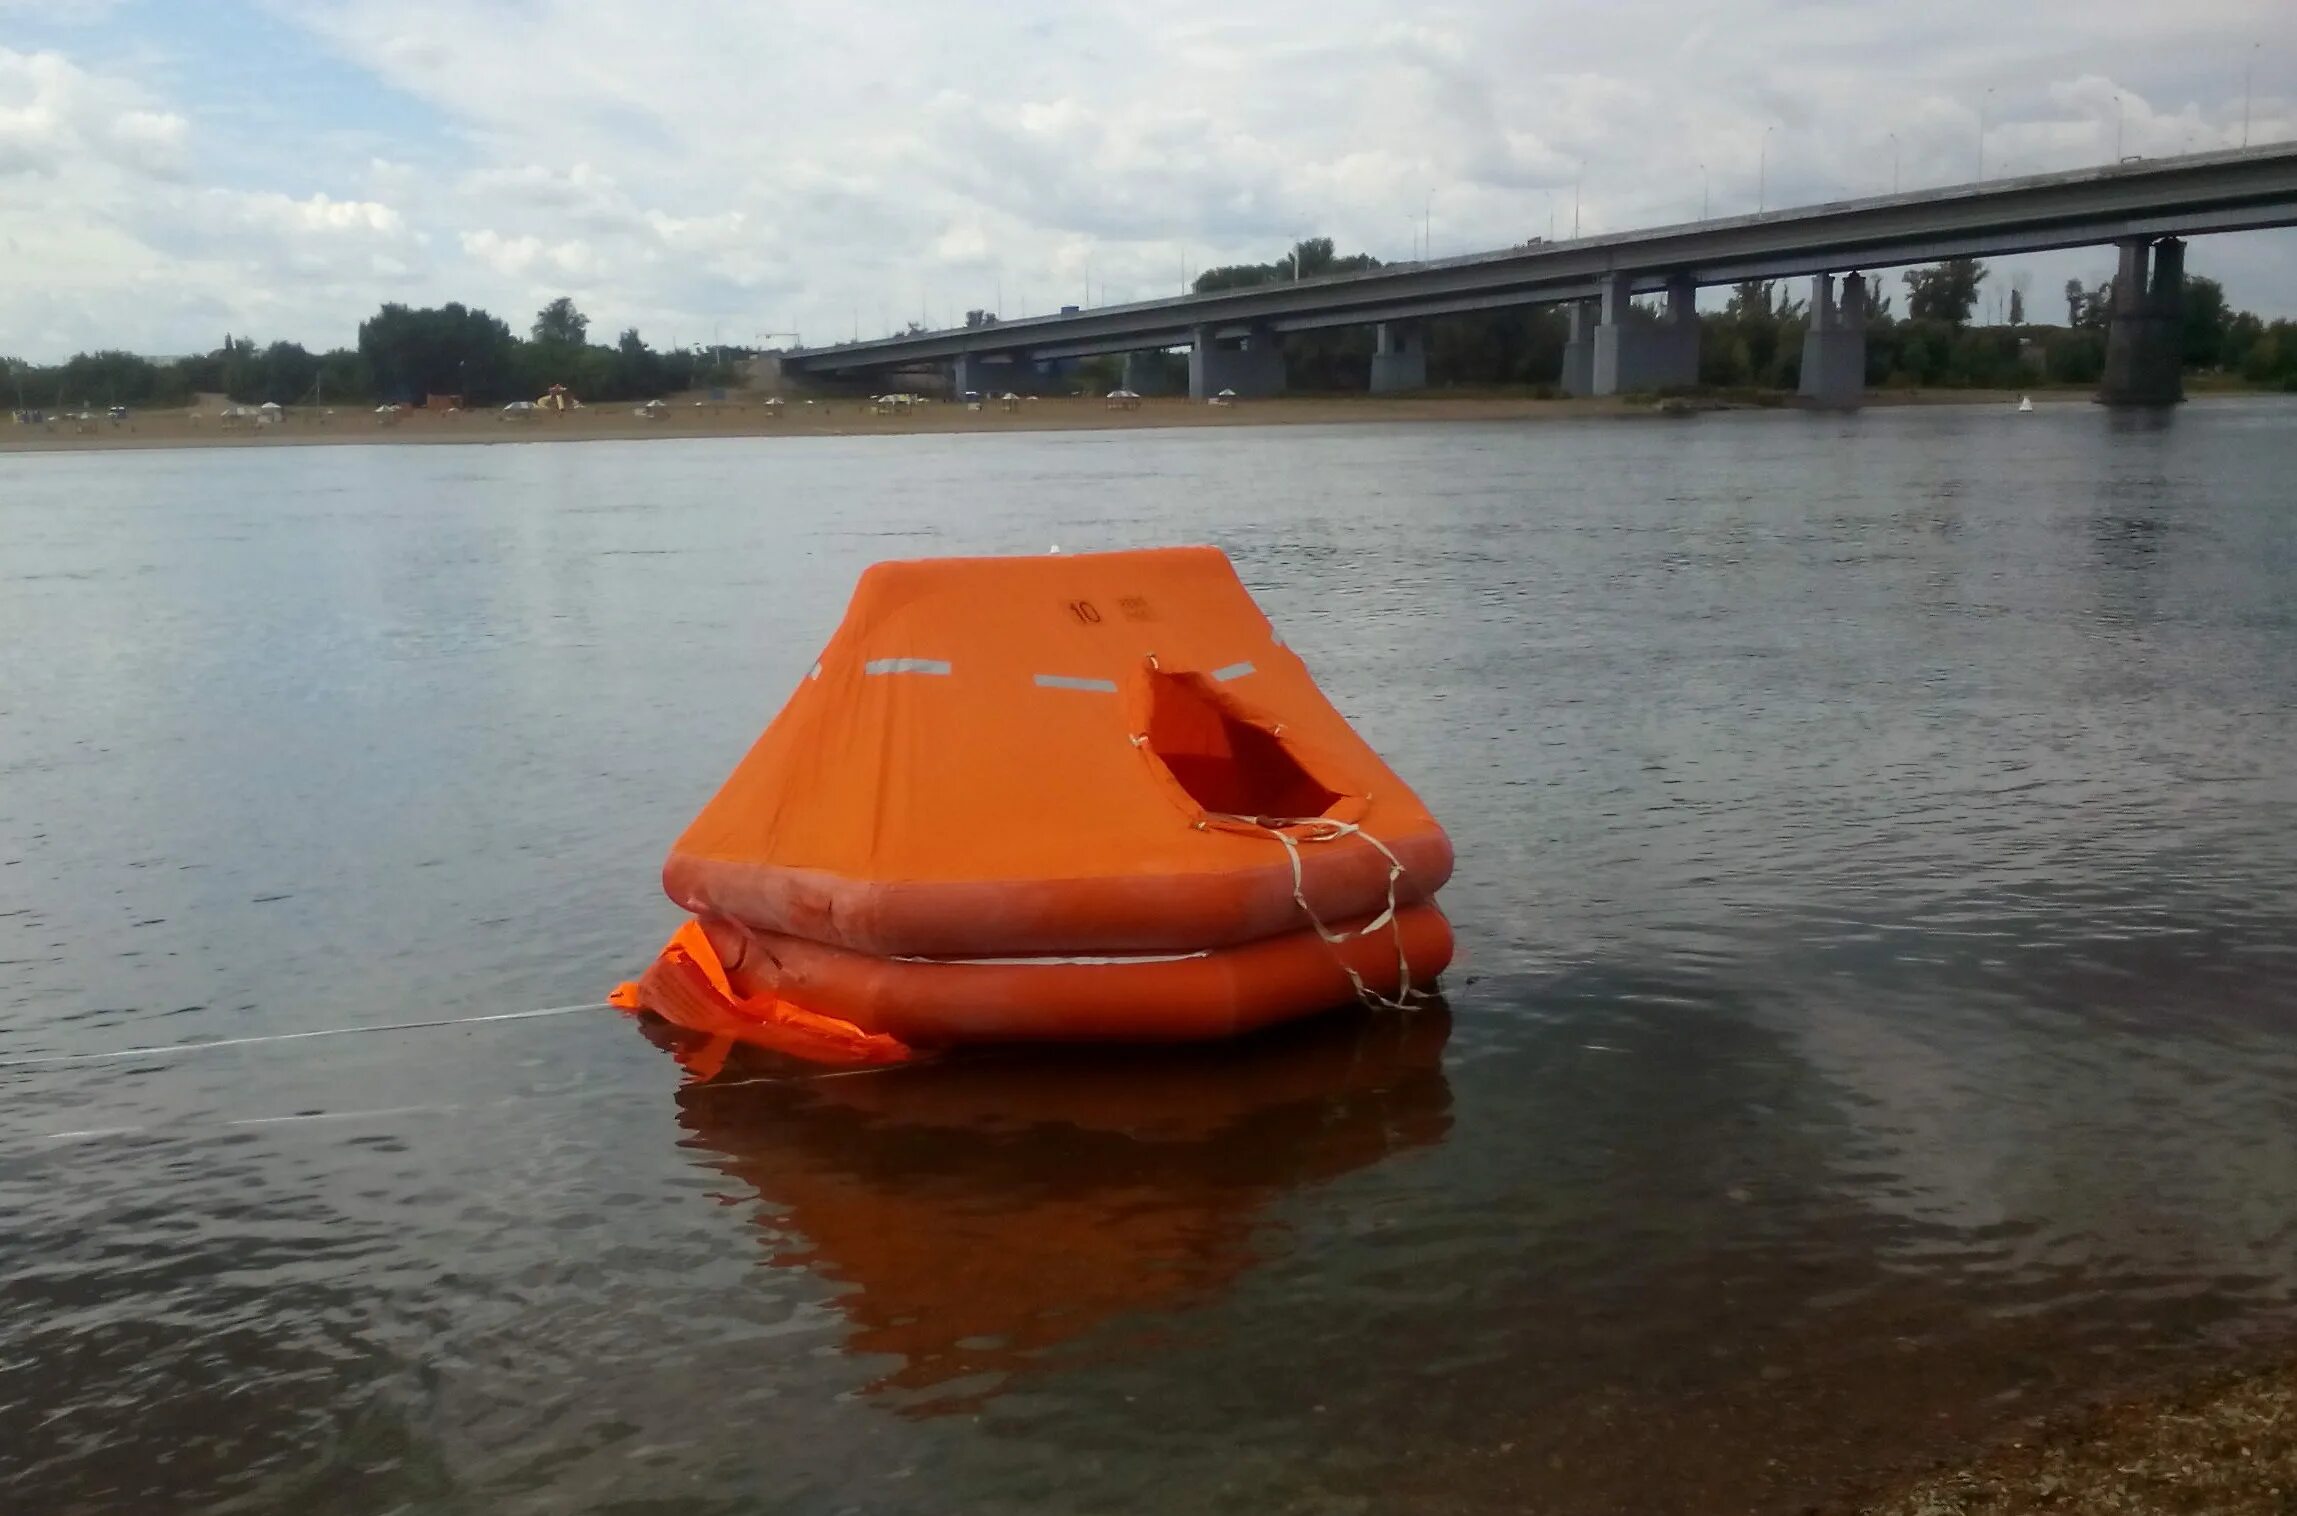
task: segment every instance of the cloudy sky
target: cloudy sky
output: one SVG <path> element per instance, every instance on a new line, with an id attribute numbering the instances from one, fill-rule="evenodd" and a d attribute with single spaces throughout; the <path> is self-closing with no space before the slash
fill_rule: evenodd
<path id="1" fill-rule="evenodd" d="M 1207 263 L 1268 258 L 1306 234 L 1387 257 L 1411 257 L 1425 227 L 1439 257 L 1571 229 L 1611 231 L 1755 208 L 1759 185 L 1772 206 L 1967 179 L 1988 176 L 2068 166 L 2240 143 L 2247 71 L 2252 140 L 2297 140 L 2297 5 L 2288 0 L 1859 0 L 1474 0 L 1416 5 L 1355 0 L 999 0 L 999 4 L 578 0 L 0 0 L 0 352 L 42 361 L 105 345 L 165 354 L 213 349 L 225 333 L 342 346 L 381 301 L 480 303 L 523 328 L 546 299 L 571 293 L 603 338 L 634 324 L 653 342 L 831 340 L 990 306 L 1009 314 L 1167 293 Z M 2212 239 L 2189 256 L 2242 306 L 2297 315 L 2297 231 Z M 2022 264 L 2043 316 L 2067 276 L 2104 277 L 2109 255 L 2090 251 Z"/>

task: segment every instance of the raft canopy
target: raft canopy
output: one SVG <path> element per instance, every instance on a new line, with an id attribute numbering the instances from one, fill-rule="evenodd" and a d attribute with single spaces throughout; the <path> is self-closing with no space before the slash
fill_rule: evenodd
<path id="1" fill-rule="evenodd" d="M 1195 547 L 1096 554 L 894 562 L 865 571 L 842 623 L 785 708 L 674 846 L 663 874 L 670 897 L 696 915 L 884 956 L 1190 950 L 1247 942 L 1302 924 L 1290 863 L 1269 832 L 1316 818 L 1375 829 L 1403 847 L 1405 903 L 1431 895 L 1450 873 L 1450 846 L 1423 806 L 1327 701 L 1299 659 L 1283 646 L 1220 550 Z M 1386 866 L 1373 848 L 1320 858 L 1306 888 L 1338 917 L 1386 897 Z"/>

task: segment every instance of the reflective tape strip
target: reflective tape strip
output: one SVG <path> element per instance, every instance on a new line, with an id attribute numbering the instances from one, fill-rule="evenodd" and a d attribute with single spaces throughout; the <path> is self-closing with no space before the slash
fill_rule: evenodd
<path id="1" fill-rule="evenodd" d="M 1043 674 L 1034 675 L 1034 682 L 1037 686 L 1046 688 L 1111 693 L 1117 693 L 1118 685 L 1112 680 L 1104 678 Z"/>
<path id="2" fill-rule="evenodd" d="M 817 661 L 813 664 L 808 677 L 810 679 L 818 681 L 822 676 L 823 668 L 821 662 Z"/>
<path id="3" fill-rule="evenodd" d="M 1217 681 L 1227 681 L 1254 674 L 1257 670 L 1251 661 L 1242 661 L 1215 670 L 1211 676 Z"/>
<path id="4" fill-rule="evenodd" d="M 865 675 L 918 674 L 949 676 L 952 670 L 950 661 L 919 658 L 886 658 L 866 661 Z"/>

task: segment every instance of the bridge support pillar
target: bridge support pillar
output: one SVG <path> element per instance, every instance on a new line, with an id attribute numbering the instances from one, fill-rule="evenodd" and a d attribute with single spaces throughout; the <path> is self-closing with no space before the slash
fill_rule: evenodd
<path id="1" fill-rule="evenodd" d="M 1375 394 L 1423 390 L 1427 385 L 1426 353 L 1422 328 L 1418 322 L 1382 322 L 1376 326 L 1376 349 L 1371 361 L 1369 389 Z"/>
<path id="2" fill-rule="evenodd" d="M 2120 242 L 2120 265 L 2113 288 L 2104 371 L 2097 400 L 2108 405 L 2167 406 L 2183 401 L 2182 374 L 2183 320 L 2182 313 L 2183 243 L 2176 239 L 2133 238 Z"/>
<path id="3" fill-rule="evenodd" d="M 1124 355 L 1121 382 L 1123 387 L 1143 396 L 1157 396 L 1167 392 L 1165 354 L 1162 350 L 1130 352 Z"/>
<path id="4" fill-rule="evenodd" d="M 1592 394 L 1600 396 L 1697 385 L 1700 333 L 1695 306 L 1695 285 L 1688 275 L 1671 278 L 1667 287 L 1667 309 L 1656 322 L 1642 318 L 1632 310 L 1630 277 L 1620 273 L 1606 281 L 1602 299 L 1602 321 L 1594 333 Z"/>
<path id="5" fill-rule="evenodd" d="M 1595 310 L 1589 301 L 1575 300 L 1567 304 L 1568 337 L 1563 352 L 1560 386 L 1565 395 L 1576 398 L 1588 397 L 1594 393 L 1594 348 L 1593 331 Z"/>
<path id="6" fill-rule="evenodd" d="M 1798 395 L 1814 408 L 1855 409 L 1862 405 L 1866 377 L 1867 317 L 1865 284 L 1861 275 L 1854 272 L 1843 279 L 1838 303 L 1833 275 L 1814 276 L 1801 367 Z"/>
<path id="7" fill-rule="evenodd" d="M 1024 354 L 1003 355 L 961 354 L 952 362 L 952 397 L 961 400 L 969 390 L 986 398 L 1009 392 L 1024 394 L 1034 393 L 1041 387 L 1036 365 Z"/>
<path id="8" fill-rule="evenodd" d="M 1253 328 L 1241 347 L 1221 347 L 1210 328 L 1200 327 L 1193 332 L 1190 359 L 1190 399 L 1198 401 L 1210 400 L 1226 390 L 1241 398 L 1262 398 L 1282 393 L 1286 380 L 1285 364 L 1279 336 L 1266 328 Z"/>

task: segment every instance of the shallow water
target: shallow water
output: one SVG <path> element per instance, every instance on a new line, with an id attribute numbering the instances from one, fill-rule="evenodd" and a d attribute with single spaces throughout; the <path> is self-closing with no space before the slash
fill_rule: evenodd
<path id="1" fill-rule="evenodd" d="M 2163 423 L 2074 406 L 1478 426 L 0 456 L 0 1060 L 576 1004 L 642 964 L 674 919 L 654 877 L 663 850 L 809 664 L 861 566 L 884 556 L 1217 541 L 1342 708 L 1451 825 L 1459 851 L 1449 1017 L 1337 1021 L 1216 1053 L 1013 1059 L 797 1085 L 691 1086 L 634 1023 L 607 1013 L 0 1070 L 0 1503 L 12 1512 L 1794 1509 L 2017 1417 L 2286 1327 L 2297 1282 L 2297 407 L 2194 403 Z"/>

